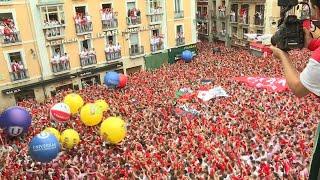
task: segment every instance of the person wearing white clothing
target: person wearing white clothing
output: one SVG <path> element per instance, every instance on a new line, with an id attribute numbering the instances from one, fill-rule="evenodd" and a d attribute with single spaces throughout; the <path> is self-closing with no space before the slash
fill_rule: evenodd
<path id="1" fill-rule="evenodd" d="M 110 51 L 109 45 L 108 44 L 105 48 L 105 52 L 106 54 L 107 60 L 111 60 Z"/>

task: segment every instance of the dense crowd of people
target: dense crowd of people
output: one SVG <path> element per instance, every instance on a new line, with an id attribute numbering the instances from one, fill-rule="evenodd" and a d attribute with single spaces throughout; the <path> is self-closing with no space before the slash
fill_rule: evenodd
<path id="1" fill-rule="evenodd" d="M 42 103 L 37 103 L 32 100 L 23 101 L 19 105 L 29 109 L 33 117 L 33 124 L 28 134 L 23 137 L 12 139 L 8 139 L 2 131 L 0 138 L 0 142 L 4 149 L 0 154 L 0 176 L 8 179 L 24 177 L 28 179 L 101 179 L 231 179 L 308 179 L 308 166 L 311 158 L 314 134 L 319 117 L 319 99 L 312 95 L 300 99 L 296 97 L 289 91 L 278 93 L 269 92 L 259 89 L 250 88 L 233 80 L 234 77 L 251 76 L 282 77 L 282 71 L 280 62 L 272 57 L 262 58 L 254 57 L 245 50 L 221 47 L 221 54 L 214 54 L 211 49 L 220 45 L 203 42 L 198 44 L 199 54 L 191 63 L 178 62 L 156 70 L 139 72 L 129 76 L 129 83 L 125 89 L 108 89 L 102 85 L 91 86 L 79 91 L 86 102 L 93 102 L 98 99 L 104 99 L 110 104 L 110 110 L 105 113 L 105 117 L 114 116 L 121 116 L 127 123 L 127 135 L 124 141 L 117 145 L 110 145 L 102 141 L 99 132 L 99 127 L 85 127 L 76 115 L 67 124 L 58 124 L 49 120 L 49 110 L 52 105 L 62 101 L 63 97 L 70 92 L 62 92 Z M 28 156 L 28 144 L 31 138 L 49 126 L 62 130 L 66 128 L 74 128 L 81 134 L 81 143 L 72 150 L 63 150 L 57 159 L 50 163 L 43 164 L 35 162 Z M 176 91 L 183 88 L 195 90 L 210 88 L 220 86 L 224 88 L 230 96 L 218 98 L 205 103 L 196 98 L 186 101 L 179 101 L 175 96 Z M 308 51 L 295 51 L 291 53 L 295 65 L 300 71 L 306 64 Z M 178 116 L 173 109 L 182 105 L 195 109 L 199 114 L 193 117 Z M 202 84 L 203 79 L 210 83 Z"/>

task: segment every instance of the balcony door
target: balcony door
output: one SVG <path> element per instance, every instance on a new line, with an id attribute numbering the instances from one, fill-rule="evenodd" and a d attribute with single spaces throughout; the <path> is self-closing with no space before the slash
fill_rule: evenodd
<path id="1" fill-rule="evenodd" d="M 130 36 L 130 44 L 131 54 L 135 54 L 139 53 L 139 34 L 137 33 L 131 33 Z"/>

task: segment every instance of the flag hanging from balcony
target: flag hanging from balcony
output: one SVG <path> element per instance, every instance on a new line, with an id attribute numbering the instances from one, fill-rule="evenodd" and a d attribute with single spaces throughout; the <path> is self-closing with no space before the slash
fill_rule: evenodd
<path id="1" fill-rule="evenodd" d="M 288 90 L 288 87 L 284 78 L 277 78 L 259 77 L 237 77 L 233 79 L 239 82 L 242 82 L 248 86 L 251 87 L 259 89 L 263 89 L 268 91 L 271 92 L 282 92 Z"/>

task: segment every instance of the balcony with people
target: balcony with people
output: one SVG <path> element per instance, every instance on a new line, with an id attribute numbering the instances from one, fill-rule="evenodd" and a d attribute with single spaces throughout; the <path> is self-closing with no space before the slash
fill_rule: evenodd
<path id="1" fill-rule="evenodd" d="M 17 43 L 21 43 L 22 41 L 20 34 L 20 32 L 17 28 L 13 19 L 11 18 L 2 18 L 4 19 L 0 20 L 0 39 L 2 44 L 7 46 L 9 45 L 13 45 Z"/>
<path id="2" fill-rule="evenodd" d="M 91 16 L 88 15 L 88 13 L 77 12 L 74 18 L 76 31 L 77 35 L 80 35 L 89 33 L 93 31 L 92 20 L 91 21 Z"/>
<path id="3" fill-rule="evenodd" d="M 59 74 L 63 72 L 67 72 L 70 71 L 70 62 L 68 54 L 63 52 L 58 51 L 57 50 L 51 58 L 51 62 L 52 72 L 55 74 Z"/>
<path id="4" fill-rule="evenodd" d="M 63 39 L 65 35 L 65 26 L 66 28 L 64 17 L 64 10 L 63 5 L 59 4 L 60 5 L 46 5 L 40 6 L 42 24 L 42 28 L 44 32 L 44 34 L 47 40 Z"/>
<path id="5" fill-rule="evenodd" d="M 226 16 L 226 6 L 223 4 L 219 6 L 218 9 L 219 14 L 219 18 L 225 18 Z"/>
<path id="6" fill-rule="evenodd" d="M 16 60 L 11 63 L 11 69 L 10 73 L 11 81 L 20 81 L 26 79 L 28 79 L 29 78 L 27 69 L 25 68 L 24 63 L 20 60 Z"/>
<path id="7" fill-rule="evenodd" d="M 79 55 L 81 67 L 83 68 L 90 67 L 97 64 L 97 60 L 96 53 L 95 49 L 93 48 L 89 50 L 87 48 L 83 48 L 80 53 Z"/>
<path id="8" fill-rule="evenodd" d="M 127 25 L 130 26 L 136 26 L 141 24 L 141 12 L 140 10 L 136 8 L 131 8 L 133 9 L 129 9 L 127 15 Z"/>
<path id="9" fill-rule="evenodd" d="M 114 44 L 111 42 L 105 47 L 105 51 L 106 61 L 108 62 L 112 62 L 118 60 L 122 58 L 121 47 L 119 43 Z"/>
<path id="10" fill-rule="evenodd" d="M 152 53 L 155 53 L 163 50 L 164 48 L 164 39 L 163 35 L 154 34 L 151 38 L 150 48 Z"/>
<path id="11" fill-rule="evenodd" d="M 258 26 L 262 26 L 260 27 L 264 26 L 264 17 L 263 12 L 256 11 L 258 12 L 255 13 L 254 20 L 254 25 Z"/>
<path id="12" fill-rule="evenodd" d="M 177 33 L 176 42 L 176 46 L 186 45 L 185 44 L 185 38 L 183 33 Z"/>
<path id="13" fill-rule="evenodd" d="M 238 20 L 241 25 L 249 25 L 250 23 L 249 14 L 248 16 L 249 12 L 249 5 L 246 4 L 246 5 L 241 6 L 240 12 L 240 16 Z"/>
<path id="14" fill-rule="evenodd" d="M 129 53 L 131 58 L 138 57 L 144 54 L 144 46 L 140 46 L 139 44 L 133 44 L 135 45 L 131 45 L 129 49 Z"/>
<path id="15" fill-rule="evenodd" d="M 154 24 L 161 23 L 163 19 L 163 7 L 162 7 L 157 4 L 154 5 L 148 8 L 148 13 L 147 15 L 149 19 L 149 23 L 152 24 Z"/>
<path id="16" fill-rule="evenodd" d="M 65 20 L 59 21 L 56 19 L 52 19 L 48 21 L 44 21 L 44 23 L 43 28 L 45 32 L 45 36 L 47 40 L 51 40 L 64 38 L 65 34 L 64 32 L 65 30 L 65 25 L 64 21 Z"/>
<path id="17" fill-rule="evenodd" d="M 114 12 L 112 8 L 103 8 L 105 9 L 101 9 L 101 13 L 102 25 L 103 30 L 106 30 L 118 28 L 118 12 Z"/>
<path id="18" fill-rule="evenodd" d="M 230 23 L 238 23 L 238 17 L 237 10 L 232 9 L 230 12 Z"/>

